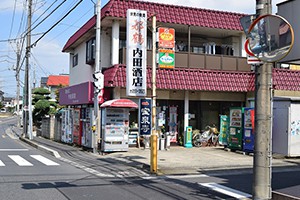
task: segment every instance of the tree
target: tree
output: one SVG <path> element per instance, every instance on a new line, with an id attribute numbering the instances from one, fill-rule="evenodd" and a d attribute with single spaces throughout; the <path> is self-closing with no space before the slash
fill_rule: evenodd
<path id="1" fill-rule="evenodd" d="M 33 123 L 38 127 L 40 127 L 42 118 L 46 116 L 51 114 L 56 111 L 57 104 L 55 102 L 49 101 L 50 99 L 50 95 L 49 97 L 50 92 L 48 89 L 44 88 L 37 88 L 33 90 L 33 98 L 32 102 L 34 106 L 33 115 Z"/>

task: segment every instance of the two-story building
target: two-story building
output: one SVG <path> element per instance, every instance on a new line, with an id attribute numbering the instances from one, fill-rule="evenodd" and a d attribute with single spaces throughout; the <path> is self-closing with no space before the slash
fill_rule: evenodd
<path id="1" fill-rule="evenodd" d="M 101 9 L 101 65 L 104 76 L 104 84 L 105 88 L 104 95 L 104 100 L 123 98 L 129 98 L 138 103 L 138 98 L 126 96 L 126 10 L 131 9 L 147 10 L 148 19 L 147 42 L 147 97 L 151 99 L 152 53 L 152 16 L 156 15 L 157 27 L 175 28 L 176 51 L 175 56 L 175 69 L 157 68 L 157 75 L 156 79 L 158 116 L 163 116 L 166 121 L 167 131 L 172 127 L 168 124 L 171 114 L 175 119 L 177 132 L 182 133 L 189 124 L 195 129 L 203 129 L 206 125 L 213 124 L 219 125 L 219 114 L 228 114 L 230 107 L 254 106 L 254 98 L 255 78 L 250 65 L 247 64 L 246 54 L 244 50 L 244 45 L 246 38 L 239 21 L 245 14 L 172 5 L 132 0 L 111 0 Z M 72 35 L 63 48 L 63 52 L 69 53 L 70 57 L 70 87 L 63 89 L 60 94 L 62 104 L 77 107 L 93 107 L 93 75 L 95 71 L 95 57 L 96 15 L 89 19 L 79 30 Z M 300 90 L 299 86 L 291 85 L 294 80 L 298 80 L 299 73 L 280 69 L 274 69 L 274 95 L 280 95 L 284 94 L 295 95 Z M 135 112 L 130 114 L 130 123 L 137 122 L 139 115 Z M 293 80 L 285 79 L 292 75 Z"/>

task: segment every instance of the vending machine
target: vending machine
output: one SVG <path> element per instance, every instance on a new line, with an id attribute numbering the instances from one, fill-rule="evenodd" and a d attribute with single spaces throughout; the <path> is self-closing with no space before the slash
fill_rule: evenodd
<path id="1" fill-rule="evenodd" d="M 227 147 L 228 143 L 228 129 L 229 119 L 227 115 L 220 115 L 220 127 L 219 140 L 219 144 L 225 146 L 223 147 Z"/>
<path id="2" fill-rule="evenodd" d="M 101 144 L 101 151 L 106 152 L 124 151 L 128 151 L 128 144 L 129 136 L 128 138 L 129 130 L 129 109 L 127 108 L 102 108 L 101 113 L 102 125 L 101 123 L 102 130 L 101 135 L 102 139 Z"/>
<path id="3" fill-rule="evenodd" d="M 243 119 L 243 151 L 247 153 L 252 153 L 254 150 L 254 133 L 253 126 L 254 120 L 253 122 L 254 116 L 254 108 L 244 108 Z"/>
<path id="4" fill-rule="evenodd" d="M 238 150 L 242 150 L 243 129 L 242 122 L 243 124 L 243 108 L 232 108 L 230 109 L 229 122 L 228 141 L 228 148 L 233 151 Z"/>
<path id="5" fill-rule="evenodd" d="M 81 118 L 80 120 L 82 124 L 82 135 L 81 142 L 82 146 L 89 148 L 92 148 L 92 133 L 93 135 L 92 128 L 93 112 L 93 108 L 89 107 L 86 107 L 81 109 Z"/>
<path id="6" fill-rule="evenodd" d="M 61 135 L 61 141 L 65 143 L 72 143 L 72 126 L 73 122 L 72 109 L 67 108 L 62 110 L 62 118 Z"/>
<path id="7" fill-rule="evenodd" d="M 81 141 L 82 133 L 82 129 L 81 131 L 82 125 L 81 127 L 82 123 L 80 121 L 80 108 L 74 108 L 73 111 L 73 143 L 77 145 L 81 146 Z"/>

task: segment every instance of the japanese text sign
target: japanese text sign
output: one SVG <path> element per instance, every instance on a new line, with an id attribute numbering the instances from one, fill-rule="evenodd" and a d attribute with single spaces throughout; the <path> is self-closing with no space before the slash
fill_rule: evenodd
<path id="1" fill-rule="evenodd" d="M 152 104 L 151 99 L 147 99 L 149 98 L 145 99 L 140 99 L 139 106 L 139 131 L 140 135 L 150 135 L 151 133 L 152 123 Z"/>
<path id="2" fill-rule="evenodd" d="M 174 48 L 175 46 L 175 29 L 171 28 L 166 28 L 160 27 L 162 28 L 158 28 L 159 40 L 158 47 L 161 48 Z"/>
<path id="3" fill-rule="evenodd" d="M 147 12 L 141 10 L 127 9 L 127 22 L 126 55 L 126 96 L 146 96 L 147 90 L 146 65 L 147 51 L 146 46 L 147 48 Z"/>

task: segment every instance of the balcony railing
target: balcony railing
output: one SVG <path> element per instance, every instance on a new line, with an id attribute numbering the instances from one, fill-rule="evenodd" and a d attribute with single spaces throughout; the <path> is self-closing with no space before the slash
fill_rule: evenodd
<path id="1" fill-rule="evenodd" d="M 219 70 L 240 71 L 249 71 L 251 70 L 251 66 L 247 64 L 247 60 L 245 57 L 241 57 L 222 55 L 216 54 L 216 55 L 196 53 L 180 52 L 175 52 L 175 67 L 185 67 L 207 69 Z M 126 64 L 126 48 L 122 48 L 121 50 L 120 48 L 120 58 L 119 63 L 122 64 Z M 148 66 L 152 66 L 152 51 L 148 49 L 147 54 L 147 64 Z M 189 61 L 188 63 L 188 59 L 189 57 Z"/>

